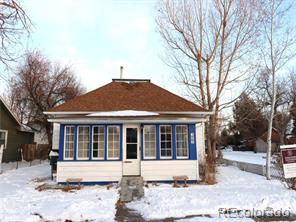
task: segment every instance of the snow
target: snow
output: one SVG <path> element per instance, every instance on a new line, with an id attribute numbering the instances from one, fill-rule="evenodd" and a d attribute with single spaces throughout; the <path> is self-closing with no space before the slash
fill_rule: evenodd
<path id="1" fill-rule="evenodd" d="M 59 153 L 55 151 L 51 150 L 49 154 L 50 157 L 55 156 L 59 156 Z"/>
<path id="2" fill-rule="evenodd" d="M 229 166 L 222 166 L 218 168 L 218 176 L 217 174 L 218 183 L 214 185 L 192 185 L 188 188 L 174 188 L 169 184 L 163 184 L 159 186 L 151 186 L 145 189 L 145 197 L 134 202 L 128 203 L 128 207 L 139 212 L 145 219 L 161 219 L 171 217 L 181 218 L 186 216 L 195 215 L 207 215 L 218 218 L 220 208 L 235 208 L 239 210 L 264 210 L 268 209 L 281 210 L 288 210 L 295 215 L 296 211 L 296 192 L 285 188 L 281 182 L 273 180 L 267 181 L 264 177 L 250 173 L 242 171 L 235 167 Z M 198 218 L 202 221 L 207 221 L 206 217 Z"/>
<path id="3" fill-rule="evenodd" d="M 100 117 L 101 116 L 155 116 L 159 115 L 159 113 L 143 111 L 129 110 L 122 110 L 124 111 L 120 111 L 104 112 L 98 112 L 87 115 L 88 116 Z"/>
<path id="4" fill-rule="evenodd" d="M 60 190 L 37 191 L 35 188 L 44 182 L 34 182 L 34 179 L 39 178 L 49 178 L 50 174 L 50 167 L 48 163 L 45 163 L 34 166 L 21 168 L 16 170 L 8 170 L 0 175 L 0 221 L 41 221 L 40 214 L 44 221 L 65 221 L 66 219 L 76 221 L 88 220 L 99 221 L 114 221 L 115 214 L 116 212 L 115 205 L 118 198 L 118 192 L 114 187 L 107 191 L 106 186 L 86 186 L 79 190 L 71 192 L 64 192 Z"/>
<path id="5" fill-rule="evenodd" d="M 266 154 L 264 153 L 257 153 L 246 151 L 223 151 L 223 159 L 231 160 L 240 162 L 256 164 L 263 165 L 267 164 L 266 163 Z"/>

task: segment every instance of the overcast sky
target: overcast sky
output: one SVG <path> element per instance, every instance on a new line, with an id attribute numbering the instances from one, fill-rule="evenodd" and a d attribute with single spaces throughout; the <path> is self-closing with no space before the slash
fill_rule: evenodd
<path id="1" fill-rule="evenodd" d="M 173 77 L 172 70 L 163 63 L 161 55 L 163 54 L 163 45 L 159 35 L 156 31 L 155 19 L 157 11 L 156 6 L 157 1 L 151 0 L 140 1 L 132 0 L 117 0 L 109 1 L 89 0 L 85 1 L 71 0 L 26 0 L 21 2 L 27 13 L 34 25 L 34 30 L 28 42 L 28 48 L 41 50 L 47 56 L 52 60 L 71 65 L 76 73 L 88 90 L 94 89 L 111 81 L 112 78 L 118 78 L 120 66 L 124 66 L 123 78 L 149 78 L 155 83 L 175 92 L 178 93 L 173 86 L 175 82 Z"/>

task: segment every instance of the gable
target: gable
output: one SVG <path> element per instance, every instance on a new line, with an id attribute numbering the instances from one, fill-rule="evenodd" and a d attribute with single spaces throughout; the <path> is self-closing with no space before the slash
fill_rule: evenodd
<path id="1" fill-rule="evenodd" d="M 1 98 L 0 99 L 0 126 L 2 125 L 1 122 L 6 121 L 12 122 L 16 125 L 14 126 L 18 126 L 22 125 L 20 123 L 16 117 L 12 112 L 7 106 Z"/>
<path id="2" fill-rule="evenodd" d="M 100 111 L 104 112 L 109 111 L 134 110 L 142 111 L 159 112 L 205 112 L 207 110 L 189 101 L 166 90 L 148 81 L 138 82 L 134 82 L 115 81 L 83 95 L 77 97 L 48 111 L 51 112 L 93 112 Z"/>

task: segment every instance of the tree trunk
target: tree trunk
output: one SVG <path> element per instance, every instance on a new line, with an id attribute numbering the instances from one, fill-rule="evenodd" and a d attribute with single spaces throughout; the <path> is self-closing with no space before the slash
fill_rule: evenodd
<path id="1" fill-rule="evenodd" d="M 273 68 L 272 73 L 272 100 L 270 112 L 269 122 L 268 126 L 268 130 L 267 143 L 268 145 L 266 157 L 266 179 L 269 180 L 271 179 L 270 170 L 271 161 L 271 157 L 272 141 L 271 142 L 272 136 L 273 121 L 274 115 L 274 110 L 276 99 L 276 83 L 275 72 Z"/>
<path id="2" fill-rule="evenodd" d="M 52 145 L 52 124 L 51 123 L 47 123 L 45 126 L 46 133 L 47 135 L 48 141 L 50 148 Z"/>

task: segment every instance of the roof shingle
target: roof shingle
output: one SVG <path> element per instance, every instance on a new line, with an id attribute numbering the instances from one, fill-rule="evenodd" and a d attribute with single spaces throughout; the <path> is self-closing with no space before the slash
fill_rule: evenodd
<path id="1" fill-rule="evenodd" d="M 131 83 L 114 81 L 99 88 L 77 97 L 48 111 L 49 112 L 86 112 L 90 111 L 92 112 L 109 111 L 132 110 L 146 111 L 179 112 L 197 112 L 208 111 L 201 107 L 154 84 L 150 82 L 133 82 Z"/>

